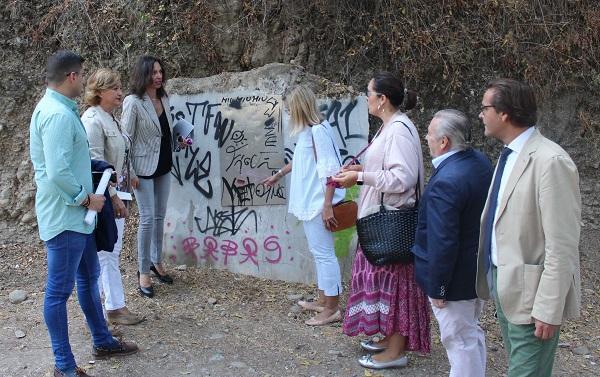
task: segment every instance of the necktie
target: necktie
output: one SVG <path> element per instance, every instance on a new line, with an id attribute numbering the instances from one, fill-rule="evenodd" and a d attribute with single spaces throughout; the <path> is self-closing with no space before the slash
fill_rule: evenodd
<path id="1" fill-rule="evenodd" d="M 491 267 L 491 250 L 492 234 L 494 227 L 495 214 L 498 202 L 498 194 L 501 182 L 507 159 L 512 151 L 509 147 L 505 147 L 502 152 L 499 160 L 491 191 L 489 198 L 489 203 L 485 217 L 484 230 L 484 251 L 486 255 L 486 272 Z"/>

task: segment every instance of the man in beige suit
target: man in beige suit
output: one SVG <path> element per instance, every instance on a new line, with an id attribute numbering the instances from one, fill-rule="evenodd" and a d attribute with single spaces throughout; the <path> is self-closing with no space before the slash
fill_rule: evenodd
<path id="1" fill-rule="evenodd" d="M 579 242 L 581 209 L 578 170 L 568 154 L 557 144 L 542 136 L 536 128 L 537 108 L 534 94 L 530 85 L 509 79 L 499 79 L 489 83 L 482 100 L 480 118 L 485 126 L 485 135 L 500 140 L 505 146 L 499 159 L 482 216 L 476 288 L 479 298 L 494 298 L 498 317 L 509 359 L 508 377 L 523 376 L 551 376 L 560 327 L 564 320 L 579 316 L 580 300 Z"/>

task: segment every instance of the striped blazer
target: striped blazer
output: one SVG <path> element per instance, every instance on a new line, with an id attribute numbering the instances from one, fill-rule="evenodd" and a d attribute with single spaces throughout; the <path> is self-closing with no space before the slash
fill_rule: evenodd
<path id="1" fill-rule="evenodd" d="M 135 173 L 142 176 L 151 176 L 155 171 L 158 164 L 162 134 L 159 120 L 150 97 L 146 94 L 141 98 L 134 94 L 126 96 L 123 103 L 122 123 L 125 127 L 127 132 L 132 139 L 132 147 L 131 160 Z M 164 110 L 167 112 L 167 117 L 171 131 L 173 126 L 170 114 L 170 105 L 167 96 L 161 98 Z"/>

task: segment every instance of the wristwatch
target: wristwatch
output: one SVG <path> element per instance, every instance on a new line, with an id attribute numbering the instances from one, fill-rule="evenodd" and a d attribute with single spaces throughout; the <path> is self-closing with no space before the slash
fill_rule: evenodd
<path id="1" fill-rule="evenodd" d="M 357 180 L 356 184 L 359 185 L 363 185 L 364 181 L 363 183 L 363 172 L 358 172 L 357 175 Z"/>

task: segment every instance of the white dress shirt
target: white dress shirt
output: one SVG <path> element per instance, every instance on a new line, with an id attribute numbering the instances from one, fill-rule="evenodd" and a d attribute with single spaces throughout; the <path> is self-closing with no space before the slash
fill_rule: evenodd
<path id="1" fill-rule="evenodd" d="M 536 127 L 531 127 L 524 131 L 508 145 L 506 147 L 513 151 L 508 155 L 504 171 L 502 176 L 498 194 L 497 206 L 494 215 L 494 225 L 491 237 L 491 257 L 492 263 L 496 266 L 498 265 L 497 258 L 497 250 L 495 230 L 496 217 L 497 217 L 500 206 L 501 199 L 508 180 L 517 160 L 518 156 L 529 138 L 533 133 Z"/>
<path id="2" fill-rule="evenodd" d="M 451 150 L 443 154 L 432 159 L 432 165 L 437 169 L 438 167 L 444 160 L 457 153 L 461 150 L 457 149 L 455 150 Z"/>

